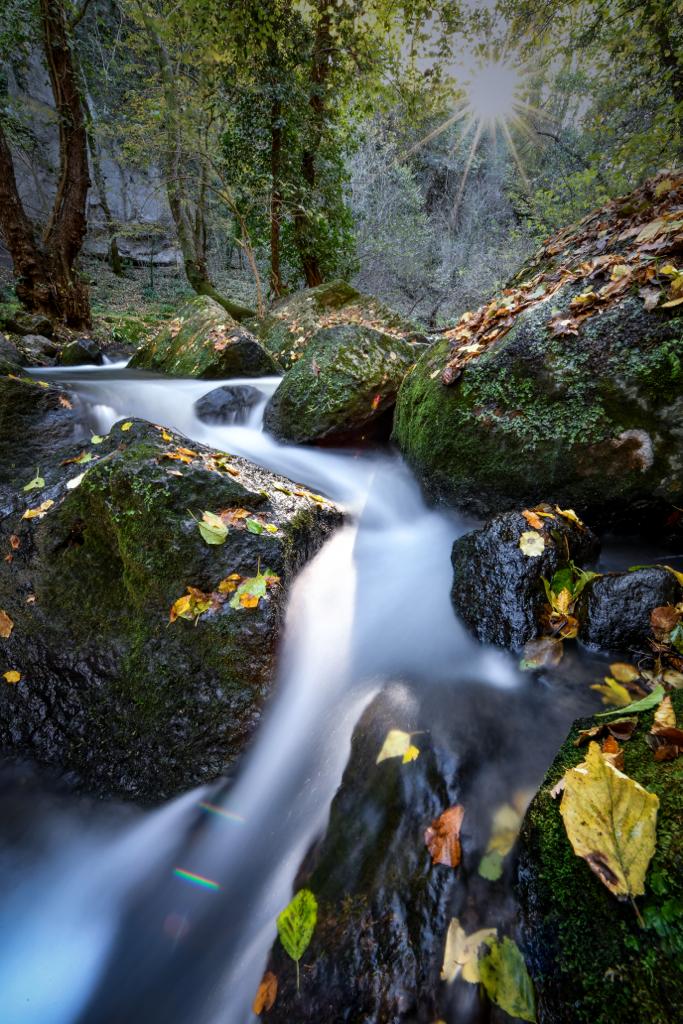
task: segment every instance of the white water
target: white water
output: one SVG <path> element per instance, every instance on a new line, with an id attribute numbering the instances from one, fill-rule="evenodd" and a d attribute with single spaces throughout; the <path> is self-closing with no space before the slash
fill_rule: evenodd
<path id="1" fill-rule="evenodd" d="M 192 405 L 203 394 L 224 383 L 177 380 L 130 374 L 118 366 L 58 373 L 71 384 L 94 430 L 103 434 L 118 419 L 136 416 L 177 429 L 195 441 L 247 457 L 335 499 L 349 510 L 349 524 L 338 531 L 304 570 L 292 588 L 276 694 L 234 784 L 187 795 L 131 824 L 116 826 L 95 816 L 84 832 L 80 818 L 61 807 L 40 824 L 41 850 L 28 872 L 11 863 L 18 885 L 0 899 L 3 951 L 0 961 L 0 1023 L 16 1024 L 245 1024 L 275 931 L 275 916 L 291 897 L 293 877 L 310 842 L 320 832 L 347 759 L 351 733 L 364 705 L 384 682 L 404 676 L 452 681 L 459 676 L 511 687 L 517 678 L 506 657 L 484 651 L 468 638 L 454 617 L 449 598 L 451 544 L 464 524 L 426 507 L 413 478 L 397 457 L 283 447 L 259 430 L 265 400 L 279 383 L 277 378 L 241 381 L 262 389 L 264 400 L 244 426 L 210 427 L 197 420 Z M 221 889 L 200 889 L 173 875 L 175 866 L 212 879 Z M 232 817 L 205 814 L 197 805 L 205 800 L 224 808 Z"/>

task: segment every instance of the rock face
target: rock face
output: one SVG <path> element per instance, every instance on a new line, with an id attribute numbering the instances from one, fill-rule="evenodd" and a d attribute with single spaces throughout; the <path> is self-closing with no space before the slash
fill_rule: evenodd
<path id="1" fill-rule="evenodd" d="M 632 216 L 633 205 L 619 200 L 549 243 L 520 281 L 475 314 L 466 314 L 458 326 L 423 355 L 400 389 L 395 420 L 395 439 L 432 497 L 487 515 L 529 501 L 538 493 L 597 522 L 632 518 L 648 509 L 669 510 L 680 503 L 683 488 L 683 324 L 679 307 L 651 308 L 652 302 L 665 303 L 669 284 L 666 275 L 649 281 L 653 248 L 661 258 L 676 251 L 683 238 L 666 228 L 683 198 L 683 176 L 668 197 L 658 199 L 653 183 L 632 198 L 641 212 Z M 641 243 L 639 233 L 660 229 L 669 232 Z"/>
<path id="2" fill-rule="evenodd" d="M 537 990 L 539 1024 L 631 1024 L 635 1019 L 653 1024 L 667 1024 L 679 1018 L 683 997 L 683 973 L 680 968 L 683 951 L 683 831 L 680 826 L 683 809 L 683 757 L 671 762 L 655 762 L 645 739 L 653 720 L 653 711 L 639 714 L 639 724 L 633 738 L 624 744 L 624 772 L 659 797 L 656 850 L 646 875 L 646 894 L 636 900 L 644 928 L 629 901 L 619 902 L 571 848 L 560 816 L 559 799 L 553 800 L 549 792 L 568 768 L 576 765 L 585 757 L 585 747 L 577 749 L 573 743 L 579 729 L 595 724 L 593 719 L 579 720 L 558 754 L 527 814 L 521 837 L 519 889 L 524 917 L 527 963 Z M 679 723 L 683 718 L 683 692 L 671 694 Z"/>
<path id="3" fill-rule="evenodd" d="M 19 311 L 12 317 L 6 321 L 6 326 L 9 331 L 19 335 L 38 335 L 46 337 L 51 337 L 53 332 L 53 326 L 50 320 L 46 317 L 39 314 L 34 314 L 23 311 Z"/>
<path id="4" fill-rule="evenodd" d="M 3 397 L 0 424 L 4 477 L 0 547 L 11 556 L 0 572 L 0 606 L 14 623 L 10 637 L 2 642 L 3 668 L 21 672 L 20 683 L 0 689 L 0 746 L 8 753 L 20 753 L 68 772 L 75 783 L 93 791 L 153 801 L 216 777 L 233 762 L 247 741 L 272 684 L 275 654 L 286 590 L 294 575 L 341 519 L 329 504 L 275 489 L 286 482 L 240 458 L 224 457 L 195 445 L 181 453 L 191 442 L 138 420 L 116 425 L 101 444 L 65 442 L 74 429 L 74 411 L 62 405 L 60 390 L 11 381 Z M 259 566 L 273 577 L 255 607 L 230 606 L 231 594 L 217 589 L 233 573 L 242 579 L 255 578 Z M 30 474 L 18 466 L 5 470 L 7 446 L 27 418 L 29 397 L 34 408 Z M 208 546 L 200 535 L 195 518 L 205 511 L 236 511 L 225 544 Z M 170 608 L 190 588 L 213 596 L 193 622 L 180 617 L 169 624 Z M 249 533 L 242 509 L 258 523 L 274 525 L 276 532 Z M 37 464 L 46 484 L 26 493 L 16 486 L 32 479 Z M 27 519 L 22 514 L 45 504 L 43 516 Z"/>
<path id="5" fill-rule="evenodd" d="M 539 616 L 546 602 L 542 578 L 551 580 L 555 572 L 573 561 L 581 567 L 596 557 L 599 543 L 591 531 L 556 513 L 552 519 L 542 518 L 542 530 L 533 530 L 521 512 L 510 512 L 494 517 L 483 527 L 458 539 L 453 546 L 452 561 L 455 574 L 451 596 L 456 611 L 479 641 L 517 649 L 538 635 Z M 520 549 L 520 539 L 528 531 L 542 538 L 543 546 L 538 556 L 529 556 Z"/>
<path id="6" fill-rule="evenodd" d="M 199 419 L 206 423 L 215 424 L 242 423 L 246 421 L 250 412 L 262 401 L 264 396 L 258 389 L 248 385 L 232 386 L 228 385 L 213 390 L 200 398 L 195 404 L 195 411 Z"/>
<path id="7" fill-rule="evenodd" d="M 96 342 L 92 338 L 83 337 L 75 339 L 64 346 L 61 351 L 59 358 L 60 365 L 73 366 L 84 364 L 101 365 L 103 361 L 102 353 Z"/>
<path id="8" fill-rule="evenodd" d="M 443 758 L 422 735 L 420 758 L 404 767 L 399 757 L 375 764 L 388 730 L 396 725 L 397 715 L 407 729 L 405 709 L 382 694 L 367 710 L 355 730 L 348 767 L 333 803 L 325 837 L 304 863 L 295 887 L 312 889 L 318 902 L 318 921 L 311 944 L 303 957 L 301 991 L 297 995 L 294 966 L 278 942 L 274 946 L 269 967 L 279 979 L 277 1001 L 264 1019 L 284 1024 L 318 1024 L 325 1019 L 340 1024 L 362 1021 L 392 1021 L 418 1019 L 435 1020 L 443 940 L 448 922 L 448 902 L 457 874 L 448 868 L 433 868 L 419 831 L 420 823 L 428 823 L 455 802 L 454 761 Z"/>
<path id="9" fill-rule="evenodd" d="M 301 356 L 314 336 L 323 328 L 354 324 L 377 330 L 408 342 L 424 341 L 415 326 L 370 296 L 360 292 L 345 282 L 336 281 L 298 292 L 277 302 L 268 315 L 261 321 L 252 321 L 247 324 L 258 336 L 280 366 L 288 370 Z"/>
<path id="10" fill-rule="evenodd" d="M 59 350 L 58 344 L 44 336 L 36 334 L 27 334 L 18 336 L 16 343 L 22 364 L 31 367 L 47 367 L 55 365 Z"/>
<path id="11" fill-rule="evenodd" d="M 140 348 L 131 361 L 130 366 L 174 375 L 213 379 L 232 376 L 253 377 L 274 374 L 280 372 L 277 364 L 255 336 L 231 318 L 218 303 L 208 297 L 198 296 L 183 306 L 176 318 L 164 325 L 154 337 Z"/>
<path id="12" fill-rule="evenodd" d="M 660 568 L 652 567 L 625 573 L 605 575 L 591 581 L 581 596 L 578 611 L 578 617 L 581 624 L 580 637 L 584 643 L 608 650 L 626 649 L 634 645 L 646 645 L 651 634 L 650 613 L 655 607 L 677 603 L 681 598 L 681 588 L 672 573 Z"/>
<path id="13" fill-rule="evenodd" d="M 288 371 L 266 407 L 263 427 L 278 438 L 297 443 L 342 443 L 370 436 L 385 414 L 393 408 L 400 384 L 414 357 L 414 347 L 399 338 L 362 326 L 348 324 L 320 330 L 313 336 L 300 357 Z"/>

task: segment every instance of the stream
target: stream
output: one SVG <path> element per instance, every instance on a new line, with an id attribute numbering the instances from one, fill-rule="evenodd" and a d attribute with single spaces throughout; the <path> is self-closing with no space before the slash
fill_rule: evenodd
<path id="1" fill-rule="evenodd" d="M 312 842 L 322 833 L 348 757 L 352 731 L 367 703 L 389 682 L 405 682 L 406 701 L 415 700 L 422 687 L 443 688 L 443 715 L 458 717 L 458 686 L 478 687 L 482 711 L 509 702 L 507 726 L 512 736 L 502 761 L 488 747 L 477 772 L 478 816 L 486 823 L 494 806 L 519 783 L 536 787 L 573 717 L 595 708 L 597 700 L 586 684 L 603 665 L 597 658 L 568 654 L 556 690 L 519 672 L 512 656 L 478 646 L 457 622 L 450 601 L 450 551 L 454 538 L 474 525 L 460 516 L 428 508 L 410 471 L 392 451 L 333 451 L 280 445 L 261 431 L 263 409 L 279 378 L 213 382 L 167 378 L 126 370 L 125 364 L 39 372 L 67 384 L 92 432 L 105 433 L 120 418 L 139 417 L 176 429 L 191 440 L 246 457 L 341 503 L 348 519 L 300 574 L 291 590 L 276 689 L 254 740 L 233 776 L 146 811 L 48 791 L 33 783 L 18 792 L 8 779 L 0 783 L 0 810 L 10 823 L 0 847 L 4 884 L 0 898 L 0 1022 L 11 1024 L 243 1024 L 255 1020 L 250 1008 L 274 939 L 276 914 L 289 902 L 296 872 Z M 264 395 L 245 423 L 209 426 L 196 417 L 193 403 L 217 386 L 241 383 L 257 387 Z M 476 702 L 468 701 L 462 711 L 475 716 L 465 727 L 477 737 Z M 454 1003 L 449 1023 L 469 1019 Z"/>

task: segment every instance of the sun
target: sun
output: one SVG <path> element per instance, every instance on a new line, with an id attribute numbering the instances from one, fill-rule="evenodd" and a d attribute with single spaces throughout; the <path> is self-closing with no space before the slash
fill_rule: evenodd
<path id="1" fill-rule="evenodd" d="M 478 122 L 491 127 L 514 118 L 520 104 L 521 78 L 515 67 L 508 63 L 497 61 L 481 65 L 475 69 L 464 83 L 466 93 L 465 104 L 472 117 Z"/>

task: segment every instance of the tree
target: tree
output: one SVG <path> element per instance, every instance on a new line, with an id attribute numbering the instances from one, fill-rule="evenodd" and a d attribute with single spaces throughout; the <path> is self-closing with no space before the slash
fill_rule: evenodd
<path id="1" fill-rule="evenodd" d="M 17 297 L 29 311 L 43 314 L 76 329 L 87 328 L 91 321 L 88 291 L 75 266 L 86 232 L 86 200 L 90 184 L 88 161 L 86 123 L 72 48 L 72 32 L 63 0 L 39 0 L 39 16 L 44 54 L 56 111 L 59 134 L 59 170 L 54 201 L 46 224 L 41 227 L 28 216 L 18 190 L 11 147 L 10 121 L 6 103 L 0 111 L 0 230 L 14 263 Z"/>

